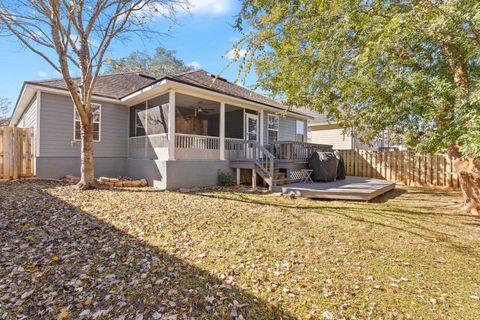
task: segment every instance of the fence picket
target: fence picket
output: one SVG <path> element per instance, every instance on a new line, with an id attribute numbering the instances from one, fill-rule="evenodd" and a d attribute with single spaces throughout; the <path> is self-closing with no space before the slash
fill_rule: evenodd
<path id="1" fill-rule="evenodd" d="M 29 128 L 28 129 L 8 127 L 0 127 L 0 179 L 16 179 L 22 177 L 29 177 L 33 175 L 32 165 L 33 167 L 33 130 Z"/>
<path id="2" fill-rule="evenodd" d="M 340 151 L 345 163 L 346 174 L 353 176 L 360 176 L 397 181 L 409 186 L 421 186 L 446 187 L 459 188 L 459 183 L 458 178 L 452 164 L 454 160 L 446 155 L 438 154 L 439 155 L 429 154 L 417 155 L 409 151 L 374 151 L 358 149 L 344 150 Z"/>

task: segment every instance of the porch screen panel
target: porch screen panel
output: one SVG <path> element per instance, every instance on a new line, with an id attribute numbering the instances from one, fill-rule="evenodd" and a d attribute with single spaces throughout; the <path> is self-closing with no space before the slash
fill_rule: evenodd
<path id="1" fill-rule="evenodd" d="M 157 97 L 153 99 L 148 101 L 147 118 L 147 124 L 146 131 L 148 135 L 168 133 L 168 95 L 162 95 L 164 96 Z"/>
<path id="2" fill-rule="evenodd" d="M 143 103 L 137 105 L 130 108 L 129 127 L 130 125 L 129 135 L 130 137 L 143 136 L 146 134 L 145 129 L 147 116 L 146 118 L 146 105 L 147 104 Z"/>
<path id="3" fill-rule="evenodd" d="M 230 105 L 226 105 L 225 120 L 225 138 L 243 139 L 244 129 L 244 110 L 245 109 Z"/>

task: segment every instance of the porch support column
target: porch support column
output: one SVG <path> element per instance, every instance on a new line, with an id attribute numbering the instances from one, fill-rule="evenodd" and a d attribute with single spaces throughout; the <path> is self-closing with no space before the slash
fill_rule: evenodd
<path id="1" fill-rule="evenodd" d="M 171 90 L 170 92 L 169 90 L 169 99 L 168 120 L 168 139 L 169 159 L 171 160 L 175 160 L 175 118 L 176 110 L 175 95 L 175 91 Z"/>
<path id="2" fill-rule="evenodd" d="M 225 160 L 225 112 L 225 103 L 221 101 L 220 106 L 220 142 L 220 149 L 219 147 L 220 153 L 220 160 Z"/>
<path id="3" fill-rule="evenodd" d="M 259 112 L 259 132 L 260 138 L 259 136 L 260 145 L 264 146 L 264 112 L 265 111 L 261 110 Z"/>

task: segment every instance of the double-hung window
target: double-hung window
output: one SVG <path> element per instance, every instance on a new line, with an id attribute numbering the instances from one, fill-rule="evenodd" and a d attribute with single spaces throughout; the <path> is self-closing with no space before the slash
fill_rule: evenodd
<path id="1" fill-rule="evenodd" d="M 296 141 L 299 142 L 305 142 L 305 136 L 304 138 L 305 132 L 305 122 L 300 120 L 296 120 Z"/>
<path id="2" fill-rule="evenodd" d="M 268 114 L 267 123 L 268 139 L 268 143 L 272 143 L 278 141 L 279 121 L 279 117 L 276 115 Z"/>
<path id="3" fill-rule="evenodd" d="M 100 141 L 101 123 L 101 106 L 100 104 L 92 103 L 91 106 L 93 118 L 92 117 L 93 133 L 93 141 L 97 141 L 96 142 Z M 79 114 L 75 107 L 74 108 L 74 140 L 81 140 L 81 122 Z"/>

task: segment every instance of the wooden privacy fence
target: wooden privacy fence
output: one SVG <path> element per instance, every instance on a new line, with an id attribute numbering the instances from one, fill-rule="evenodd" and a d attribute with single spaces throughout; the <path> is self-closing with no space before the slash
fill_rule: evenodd
<path id="1" fill-rule="evenodd" d="M 359 176 L 391 180 L 404 183 L 409 186 L 439 186 L 444 187 L 459 188 L 459 181 L 453 165 L 454 158 L 444 155 L 424 154 L 420 155 L 407 151 L 388 151 L 384 152 L 357 149 L 353 150 L 338 150 L 344 159 L 346 170 L 346 174 L 352 176 Z"/>
<path id="2" fill-rule="evenodd" d="M 10 127 L 0 127 L 0 179 L 16 179 L 22 177 L 29 177 L 33 176 L 33 129 L 29 128 L 26 129 Z"/>

